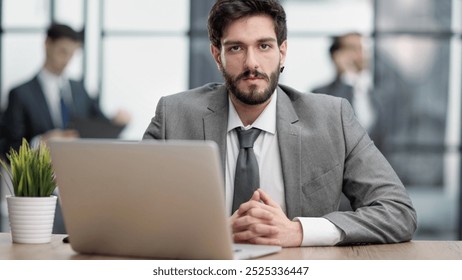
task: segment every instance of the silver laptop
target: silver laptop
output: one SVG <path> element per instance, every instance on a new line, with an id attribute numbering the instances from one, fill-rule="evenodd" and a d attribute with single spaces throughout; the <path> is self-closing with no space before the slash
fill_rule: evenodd
<path id="1" fill-rule="evenodd" d="M 279 251 L 279 246 L 266 246 L 233 244 L 224 204 L 224 184 L 217 146 L 214 142 L 194 141 L 150 141 L 134 142 L 115 140 L 81 140 L 68 141 L 56 140 L 49 143 L 53 165 L 55 170 L 64 221 L 72 248 L 79 253 L 169 259 L 244 259 L 253 258 Z"/>

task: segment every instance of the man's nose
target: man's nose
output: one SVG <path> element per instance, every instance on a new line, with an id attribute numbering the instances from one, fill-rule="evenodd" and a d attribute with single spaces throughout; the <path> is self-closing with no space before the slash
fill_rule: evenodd
<path id="1" fill-rule="evenodd" d="M 250 49 L 246 51 L 245 64 L 246 68 L 251 70 L 256 69 L 259 67 L 258 59 L 257 55 L 255 51 L 251 49 Z"/>

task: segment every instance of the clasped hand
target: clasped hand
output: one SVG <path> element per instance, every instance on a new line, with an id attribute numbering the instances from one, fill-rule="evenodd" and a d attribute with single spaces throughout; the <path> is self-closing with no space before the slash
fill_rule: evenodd
<path id="1" fill-rule="evenodd" d="M 289 220 L 279 205 L 275 202 L 263 190 L 259 189 L 254 192 L 250 200 L 242 204 L 233 214 L 230 218 L 230 222 L 233 234 L 234 242 L 241 243 L 245 243 L 269 245 L 276 245 L 284 247 L 293 247 L 300 246 L 303 234 L 301 224 L 297 221 L 293 221 Z"/>

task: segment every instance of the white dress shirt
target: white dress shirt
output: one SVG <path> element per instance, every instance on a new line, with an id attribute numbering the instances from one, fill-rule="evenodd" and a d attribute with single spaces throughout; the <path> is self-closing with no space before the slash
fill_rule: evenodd
<path id="1" fill-rule="evenodd" d="M 226 208 L 231 216 L 234 187 L 234 181 L 235 167 L 239 151 L 239 144 L 235 128 L 240 127 L 247 129 L 254 127 L 262 130 L 254 144 L 254 151 L 259 165 L 260 179 L 260 188 L 266 192 L 282 209 L 286 213 L 285 195 L 283 178 L 276 126 L 276 114 L 277 92 L 276 90 L 269 104 L 253 124 L 245 127 L 239 117 L 230 99 L 229 106 L 227 137 L 226 172 L 225 178 Z M 298 217 L 293 220 L 297 220 L 301 223 L 303 230 L 303 237 L 302 246 L 323 246 L 334 245 L 340 241 L 342 237 L 342 232 L 336 226 L 326 219 L 315 217 Z"/>
<path id="2" fill-rule="evenodd" d="M 41 86 L 50 111 L 53 122 L 56 127 L 62 127 L 61 102 L 60 104 L 61 94 L 62 94 L 66 104 L 72 104 L 72 99 L 69 81 L 63 74 L 59 76 L 54 74 L 50 72 L 43 68 L 38 75 L 38 79 Z"/>
<path id="3" fill-rule="evenodd" d="M 355 112 L 355 114 L 358 120 L 365 129 L 370 132 L 372 128 L 376 121 L 377 117 L 370 97 L 372 85 L 372 80 L 369 72 L 365 71 L 361 71 L 360 73 L 346 72 L 342 77 L 343 82 L 353 87 L 353 93 L 352 106 Z"/>
<path id="4" fill-rule="evenodd" d="M 62 121 L 60 105 L 60 93 L 61 77 L 54 74 L 50 72 L 43 68 L 38 75 L 38 79 L 45 97 L 52 119 L 52 120 L 56 127 L 62 127 Z"/>
<path id="5" fill-rule="evenodd" d="M 56 128 L 61 128 L 62 124 L 61 103 L 60 104 L 61 94 L 64 93 L 63 97 L 67 105 L 72 104 L 72 98 L 70 84 L 68 79 L 63 75 L 59 76 L 52 73 L 43 68 L 38 74 L 38 80 L 42 89 L 44 95 L 49 109 L 52 120 Z M 38 147 L 42 135 L 37 135 L 31 139 L 31 147 Z"/>

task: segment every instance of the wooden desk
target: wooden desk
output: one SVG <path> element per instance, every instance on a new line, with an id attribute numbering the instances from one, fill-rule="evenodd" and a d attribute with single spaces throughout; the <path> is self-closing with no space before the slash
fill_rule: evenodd
<path id="1" fill-rule="evenodd" d="M 315 247 L 287 248 L 278 253 L 260 258 L 270 260 L 359 260 L 456 260 L 462 260 L 462 241 L 413 241 L 399 244 L 371 245 L 336 247 Z M 27 260 L 43 259 L 48 260 L 68 260 L 72 259 L 89 260 L 128 259 L 116 257 L 93 255 L 85 255 L 79 254 L 72 250 L 71 246 L 61 242 L 65 235 L 53 235 L 51 243 L 36 245 L 18 244 L 12 243 L 10 233 L 0 233 L 0 259 Z"/>

